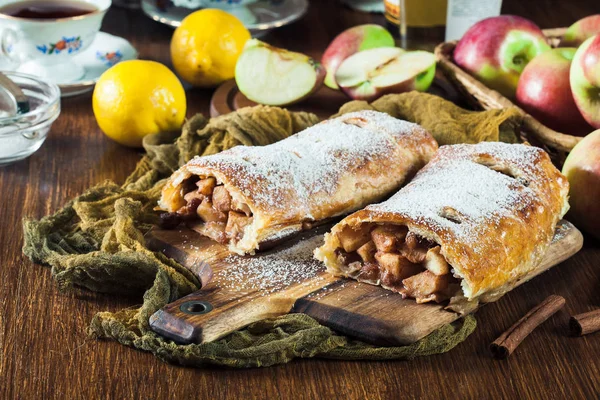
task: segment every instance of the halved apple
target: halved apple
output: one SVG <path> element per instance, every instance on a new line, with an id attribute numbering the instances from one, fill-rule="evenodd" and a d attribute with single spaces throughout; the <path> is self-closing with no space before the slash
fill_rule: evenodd
<path id="1" fill-rule="evenodd" d="M 303 54 L 275 47 L 255 39 L 248 41 L 236 64 L 235 77 L 238 88 L 247 98 L 255 102 L 268 105 L 279 106 L 287 105 L 298 102 L 309 96 L 321 87 L 325 76 L 325 69 L 313 59 Z"/>
<path id="2" fill-rule="evenodd" d="M 434 54 L 424 51 L 415 51 L 407 52 L 399 48 L 389 47 L 371 49 L 359 52 L 344 60 L 336 72 L 335 79 L 341 89 L 350 97 L 357 100 L 373 101 L 385 94 L 406 92 L 414 90 L 425 91 L 430 87 L 435 75 L 436 60 Z"/>
<path id="3" fill-rule="evenodd" d="M 335 73 L 340 64 L 348 57 L 360 51 L 374 48 L 394 46 L 394 37 L 383 27 L 376 24 L 366 24 L 364 25 L 355 26 L 344 31 L 334 38 L 325 51 L 321 60 L 322 64 L 327 72 L 324 83 L 329 87 L 333 89 L 338 89 L 338 85 L 335 81 Z"/>

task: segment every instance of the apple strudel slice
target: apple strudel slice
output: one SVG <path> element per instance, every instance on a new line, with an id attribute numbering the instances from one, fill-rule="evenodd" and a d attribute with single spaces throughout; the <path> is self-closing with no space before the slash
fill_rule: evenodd
<path id="1" fill-rule="evenodd" d="M 184 218 L 187 224 L 202 234 L 229 246 L 230 250 L 239 254 L 254 253 L 303 230 L 308 229 L 333 217 L 344 215 L 389 196 L 429 161 L 437 149 L 437 144 L 431 135 L 418 125 L 393 118 L 386 114 L 372 111 L 364 111 L 344 115 L 318 124 L 277 143 L 261 147 L 239 146 L 215 155 L 194 158 L 172 175 L 163 189 L 158 208 Z"/>
<path id="2" fill-rule="evenodd" d="M 538 148 L 526 145 L 487 142 L 474 145 L 442 146 L 428 165 L 419 172 L 411 182 L 385 202 L 369 206 L 343 219 L 325 237 L 325 245 L 315 250 L 315 257 L 324 262 L 330 273 L 377 285 L 414 299 L 419 303 L 450 300 L 447 308 L 463 313 L 473 309 L 478 303 L 494 301 L 512 288 L 516 282 L 537 266 L 553 238 L 555 226 L 568 209 L 568 181 L 553 165 L 547 153 Z"/>

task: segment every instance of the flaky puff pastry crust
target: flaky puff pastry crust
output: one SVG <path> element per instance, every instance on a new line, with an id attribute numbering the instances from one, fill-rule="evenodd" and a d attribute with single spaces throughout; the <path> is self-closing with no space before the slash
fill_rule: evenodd
<path id="1" fill-rule="evenodd" d="M 568 181 L 553 165 L 547 153 L 538 148 L 526 145 L 497 143 L 482 143 L 474 145 L 462 145 L 442 146 L 427 166 L 420 171 L 411 182 L 385 202 L 369 206 L 347 217 L 333 227 L 325 237 L 325 244 L 315 251 L 315 257 L 324 262 L 331 274 L 344 275 L 341 263 L 334 251 L 341 246 L 337 235 L 347 226 L 358 229 L 365 224 L 391 224 L 408 226 L 409 230 L 440 245 L 442 254 L 451 266 L 453 275 L 461 280 L 462 293 L 450 300 L 450 308 L 466 310 L 480 302 L 494 301 L 513 287 L 516 282 L 537 266 L 552 240 L 556 224 L 568 210 Z"/>
<path id="2" fill-rule="evenodd" d="M 393 118 L 386 114 L 372 111 L 362 111 L 327 120 L 277 143 L 262 147 L 239 146 L 215 155 L 194 158 L 172 175 L 163 189 L 159 205 L 162 210 L 173 212 L 180 208 L 182 184 L 192 176 L 213 177 L 227 189 L 234 200 L 247 204 L 253 215 L 253 222 L 246 227 L 241 241 L 229 241 L 229 249 L 239 254 L 254 253 L 264 243 L 272 242 L 313 226 L 324 220 L 349 213 L 374 202 L 380 201 L 393 193 L 429 161 L 437 149 L 437 143 L 427 131 L 418 125 Z"/>

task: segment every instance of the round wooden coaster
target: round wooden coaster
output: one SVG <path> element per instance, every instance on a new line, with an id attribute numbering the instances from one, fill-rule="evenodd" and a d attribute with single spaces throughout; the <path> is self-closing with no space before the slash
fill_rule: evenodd
<path id="1" fill-rule="evenodd" d="M 324 119 L 336 113 L 343 104 L 350 100 L 342 92 L 331 89 L 323 85 L 316 93 L 299 103 L 284 107 L 292 111 L 300 111 L 311 112 Z M 212 97 L 210 105 L 210 111 L 211 117 L 222 115 L 245 107 L 258 105 L 244 96 L 239 90 L 234 80 L 229 80 L 217 88 Z"/>
<path id="2" fill-rule="evenodd" d="M 322 119 L 326 119 L 332 115 L 337 113 L 340 107 L 351 100 L 340 91 L 331 89 L 323 85 L 317 92 L 308 98 L 297 104 L 285 107 L 292 111 L 302 111 L 314 113 Z M 229 113 L 244 107 L 253 106 L 258 105 L 244 96 L 239 90 L 234 80 L 230 80 L 225 82 L 216 89 L 211 99 L 210 108 L 210 115 L 213 117 Z M 439 95 L 462 106 L 460 96 L 452 86 L 438 72 L 429 93 Z"/>

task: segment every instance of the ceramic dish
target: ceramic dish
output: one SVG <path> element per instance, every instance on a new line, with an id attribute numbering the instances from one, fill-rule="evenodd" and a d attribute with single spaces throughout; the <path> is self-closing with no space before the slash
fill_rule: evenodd
<path id="1" fill-rule="evenodd" d="M 342 0 L 341 3 L 353 9 L 364 12 L 377 13 L 383 13 L 385 10 L 384 2 L 380 0 Z"/>
<path id="2" fill-rule="evenodd" d="M 71 60 L 84 68 L 85 72 L 83 76 L 75 81 L 66 83 L 58 80 L 54 82 L 60 87 L 62 97 L 68 97 L 84 93 L 92 90 L 96 82 L 105 71 L 120 61 L 136 59 L 138 55 L 137 50 L 125 39 L 102 32 L 98 32 L 92 44 L 83 52 Z M 12 71 L 18 70 L 19 65 L 9 64 L 4 60 L 0 60 L 0 69 Z"/>
<path id="3" fill-rule="evenodd" d="M 93 43 L 99 31 L 104 17 L 111 4 L 111 0 L 86 0 L 85 5 L 81 3 L 84 11 L 75 16 L 62 18 L 50 18 L 16 17 L 11 14 L 10 10 L 21 10 L 26 7 L 36 13 L 38 5 L 30 2 L 14 2 L 2 8 L 0 15 L 2 50 L 3 57 L 19 64 L 18 72 L 36 76 L 42 79 L 56 83 L 63 82 L 72 82 L 82 77 L 85 73 L 84 67 L 72 60 L 76 57 L 84 53 Z"/>
<path id="4" fill-rule="evenodd" d="M 258 1 L 235 6 L 216 3 L 210 7 L 223 9 L 239 18 L 250 31 L 254 37 L 263 35 L 270 30 L 292 23 L 302 17 L 306 12 L 309 5 L 308 0 L 260 0 Z M 202 7 L 191 7 L 189 2 L 183 2 L 179 0 L 142 0 L 142 9 L 149 17 L 161 23 L 174 27 L 178 27 L 186 16 Z"/>
<path id="5" fill-rule="evenodd" d="M 29 99 L 30 111 L 26 113 L 10 117 L 0 118 L 0 165 L 5 165 L 26 158 L 36 151 L 44 142 L 52 124 L 60 114 L 60 90 L 57 85 L 43 81 L 34 76 L 13 72 L 4 72 L 6 76 L 15 82 Z"/>
<path id="6" fill-rule="evenodd" d="M 69 83 L 58 83 L 63 97 L 66 97 L 84 93 L 92 89 L 102 73 L 114 65 L 121 61 L 136 59 L 139 56 L 137 50 L 125 39 L 102 32 L 99 32 L 96 37 L 90 48 L 74 59 L 74 60 L 85 68 L 85 74 L 82 78 L 75 82 Z"/>

